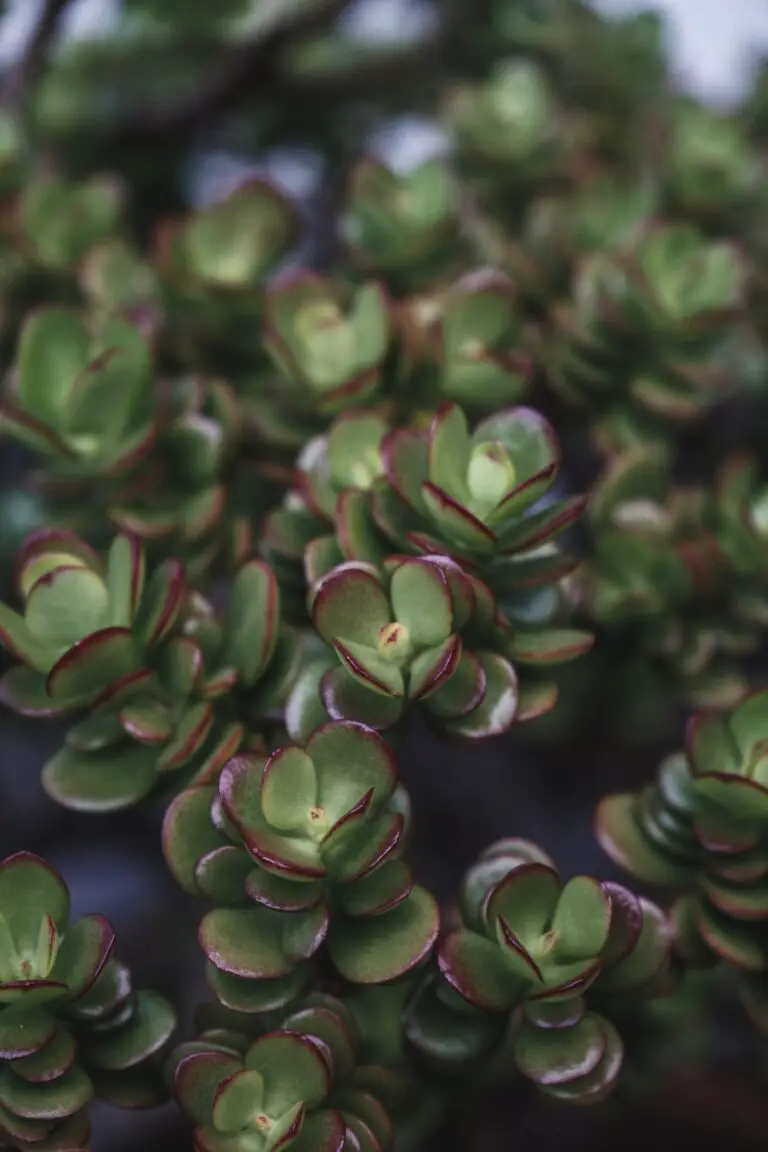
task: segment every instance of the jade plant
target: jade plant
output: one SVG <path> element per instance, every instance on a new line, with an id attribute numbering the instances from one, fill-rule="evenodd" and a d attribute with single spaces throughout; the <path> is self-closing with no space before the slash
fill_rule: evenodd
<path id="1" fill-rule="evenodd" d="M 345 0 L 277 4 L 124 0 L 112 32 L 85 43 L 58 37 L 67 0 L 48 0 L 21 61 L 5 69 L 0 119 L 0 470 L 0 698 L 4 724 L 50 727 L 32 782 L 49 813 L 30 831 L 9 785 L 0 868 L 0 1146 L 52 1152 L 104 1147 L 95 1100 L 131 1109 L 176 1102 L 184 1146 L 207 1152 L 403 1152 L 484 1146 L 488 1094 L 582 1106 L 646 1098 L 675 1066 L 715 1062 L 721 1008 L 754 1024 L 746 1066 L 759 1066 L 768 1021 L 768 690 L 762 684 L 768 626 L 766 114 L 764 67 L 742 107 L 717 114 L 676 90 L 658 17 L 648 13 L 607 21 L 580 0 L 433 4 L 435 24 L 417 44 L 372 45 L 355 33 Z M 194 1013 L 174 909 L 162 909 L 178 1003 L 135 986 L 103 915 L 83 914 L 41 845 L 63 808 L 82 852 L 124 833 L 136 852 L 155 842 L 154 862 L 196 925 Z M 437 151 L 408 165 L 381 144 L 403 112 L 422 117 L 440 134 Z M 604 856 L 571 851 L 601 789 L 593 831 Z M 440 839 L 448 843 L 453 889 L 440 881 Z M 499 821 L 484 850 L 474 833 L 489 812 Z"/>

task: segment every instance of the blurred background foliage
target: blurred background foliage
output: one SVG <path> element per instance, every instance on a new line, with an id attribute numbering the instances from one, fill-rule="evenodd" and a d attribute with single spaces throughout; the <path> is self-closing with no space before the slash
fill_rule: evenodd
<path id="1" fill-rule="evenodd" d="M 740 380 L 739 394 L 680 433 L 675 456 L 676 480 L 709 477 L 726 449 L 750 447 L 764 460 L 766 447 L 768 239 L 765 166 L 768 144 L 768 64 L 756 63 L 754 83 L 723 117 L 678 94 L 665 23 L 656 10 L 620 11 L 607 23 L 578 0 L 402 0 L 388 8 L 337 0 L 136 0 L 94 7 L 84 22 L 77 3 L 24 1 L 8 19 L 32 29 L 21 63 L 7 50 L 4 91 L 29 116 L 30 144 L 39 172 L 56 172 L 57 185 L 27 205 L 29 233 L 50 269 L 77 259 L 78 226 L 102 219 L 105 235 L 112 231 L 113 187 L 95 186 L 85 208 L 74 184 L 104 173 L 119 179 L 123 231 L 143 246 L 154 244 L 160 222 L 219 199 L 246 178 L 267 174 L 297 201 L 303 228 L 287 263 L 329 268 L 344 244 L 337 223 L 355 162 L 374 151 L 400 171 L 448 149 L 447 119 L 461 144 L 475 196 L 491 210 L 486 218 L 463 221 L 487 261 L 503 265 L 520 288 L 520 323 L 539 324 L 559 292 L 568 295 L 576 259 L 656 212 L 694 221 L 710 239 L 736 238 L 752 259 L 750 309 L 725 373 Z M 601 794 L 646 783 L 661 755 L 676 746 L 689 697 L 670 692 L 668 680 L 619 629 L 561 675 L 558 712 L 474 752 L 470 773 L 462 751 L 437 745 L 422 731 L 413 731 L 402 759 L 419 829 L 414 845 L 416 875 L 443 899 L 452 893 L 464 868 L 489 841 L 509 833 L 536 839 L 568 870 L 614 875 L 590 834 L 591 813 Z M 40 731 L 4 712 L 0 720 L 0 837 L 5 855 L 23 847 L 43 854 L 69 877 L 77 915 L 98 908 L 114 921 L 126 958 L 142 981 L 180 1000 L 184 1020 L 203 993 L 202 964 L 195 943 L 196 907 L 174 887 L 161 861 L 156 811 L 94 819 L 63 812 L 42 795 L 39 766 L 60 741 L 55 726 Z M 768 1119 L 761 1073 L 765 1062 L 726 994 L 705 984 L 701 997 L 723 996 L 712 1026 L 693 1008 L 698 1026 L 685 1036 L 688 1069 L 639 1105 L 629 1099 L 597 1116 L 556 1112 L 518 1085 L 484 1104 L 481 1124 L 441 1133 L 434 1148 L 491 1150 L 534 1139 L 539 1148 L 645 1147 L 651 1139 L 661 1148 L 694 1139 L 700 1149 L 761 1147 Z M 587 436 L 582 418 L 557 423 L 569 449 L 566 485 L 577 492 L 595 481 L 606 437 L 646 435 L 647 404 L 599 420 L 588 401 Z M 23 448 L 1 441 L 0 554 L 8 583 L 10 557 L 23 536 L 46 516 L 40 494 L 19 487 L 30 460 Z M 95 1152 L 186 1148 L 190 1137 L 171 1107 L 153 1115 L 96 1117 Z M 0 352 L 4 372 L 11 360 L 14 319 L 40 292 L 32 281 L 1 317 Z M 0 178 L 7 192 L 15 186 L 20 146 L 11 129 L 0 125 Z M 714 12 L 690 0 L 710 46 L 737 13 L 736 3 Z M 605 172 L 625 190 L 611 200 L 610 187 L 574 212 L 581 190 Z M 752 682 L 765 675 L 765 647 L 757 646 L 743 666 Z M 0 278 L 12 276 L 17 252 L 0 243 Z M 555 388 L 543 400 L 556 416 L 573 410 Z M 500 72 L 499 62 L 522 57 L 537 71 Z M 580 317 L 545 329 L 570 339 Z M 78 35 L 54 36 L 59 21 Z M 64 229 L 46 227 L 58 213 Z"/>

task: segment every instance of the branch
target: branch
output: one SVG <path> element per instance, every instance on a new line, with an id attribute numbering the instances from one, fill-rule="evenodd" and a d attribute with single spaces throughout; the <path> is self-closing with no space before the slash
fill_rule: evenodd
<path id="1" fill-rule="evenodd" d="M 22 103 L 28 93 L 43 72 L 61 19 L 71 0 L 44 0 L 41 15 L 19 63 L 12 71 L 6 83 L 5 97 L 8 102 L 17 105 Z"/>
<path id="2" fill-rule="evenodd" d="M 144 146 L 162 143 L 194 132 L 272 86 L 280 68 L 279 55 L 289 46 L 299 40 L 321 32 L 348 8 L 352 0 L 306 0 L 303 4 L 296 2 L 291 9 L 255 38 L 228 51 L 212 78 L 191 94 L 165 107 L 144 109 L 130 115 L 109 132 L 110 142 L 120 145 L 140 144 Z"/>

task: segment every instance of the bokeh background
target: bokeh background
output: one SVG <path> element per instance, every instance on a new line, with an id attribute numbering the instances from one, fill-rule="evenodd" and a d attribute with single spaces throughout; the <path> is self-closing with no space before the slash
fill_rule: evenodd
<path id="1" fill-rule="evenodd" d="M 599 698 L 577 736 L 566 747 L 510 736 L 474 753 L 470 772 L 463 752 L 436 746 L 416 730 L 403 761 L 403 773 L 412 791 L 418 834 L 415 841 L 417 875 L 443 899 L 450 897 L 464 868 L 485 844 L 502 835 L 522 835 L 539 841 L 566 870 L 613 872 L 591 837 L 591 811 L 604 791 L 649 778 L 665 743 L 629 749 L 615 738 Z M 76 914 L 100 910 L 115 924 L 122 954 L 134 968 L 138 980 L 175 998 L 187 1027 L 195 1003 L 205 995 L 201 958 L 194 940 L 199 907 L 177 890 L 165 873 L 159 847 L 159 815 L 151 811 L 98 819 L 65 814 L 45 798 L 39 783 L 39 766 L 60 740 L 58 731 L 1 713 L 0 718 L 0 846 L 2 856 L 23 848 L 43 854 L 64 873 L 71 887 Z M 617 1114 L 558 1113 L 517 1087 L 479 1106 L 470 1131 L 457 1127 L 440 1134 L 434 1146 L 444 1152 L 493 1152 L 535 1144 L 538 1151 L 591 1149 L 695 1146 L 700 1150 L 765 1148 L 768 1130 L 768 1093 L 736 1020 L 726 1019 L 718 1033 L 718 1058 L 715 1068 L 693 1067 L 664 1083 L 653 1096 Z M 740 98 L 759 50 L 768 53 L 768 0 L 660 0 L 654 6 L 665 12 L 673 67 L 680 84 L 709 102 L 727 106 Z M 305 258 L 315 258 L 323 246 L 323 173 L 312 153 L 274 149 L 265 155 L 236 149 L 209 134 L 185 159 L 184 195 L 193 204 L 216 199 L 247 173 L 265 168 L 318 214 Z M 190 1136 L 172 1108 L 135 1116 L 97 1111 L 92 1152 L 172 1152 L 190 1147 Z M 429 35 L 430 9 L 418 0 L 360 0 L 349 19 L 356 36 L 384 40 Z M 398 164 L 409 164 L 441 146 L 439 134 L 428 124 L 410 119 L 377 125 L 375 146 Z M 120 10 L 116 0 L 73 0 L 62 27 L 69 43 L 113 37 Z M 13 63 L 34 26 L 40 6 L 35 0 L 9 2 L 0 21 L 0 68 Z M 0 486 L 14 486 L 24 468 L 23 454 L 0 443 Z M 631 0 L 599 0 L 607 15 L 640 7 Z"/>

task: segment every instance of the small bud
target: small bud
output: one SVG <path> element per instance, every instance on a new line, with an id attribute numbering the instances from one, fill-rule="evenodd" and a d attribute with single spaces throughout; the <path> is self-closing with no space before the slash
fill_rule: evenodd
<path id="1" fill-rule="evenodd" d="M 498 442 L 487 442 L 477 446 L 472 453 L 467 474 L 467 482 L 471 496 L 487 510 L 495 507 L 514 486 L 516 477 L 515 469 L 506 450 Z"/>
<path id="2" fill-rule="evenodd" d="M 384 660 L 394 663 L 400 663 L 406 659 L 410 653 L 411 648 L 409 630 L 404 624 L 393 622 L 383 627 L 379 633 L 378 650 L 380 655 Z"/>

